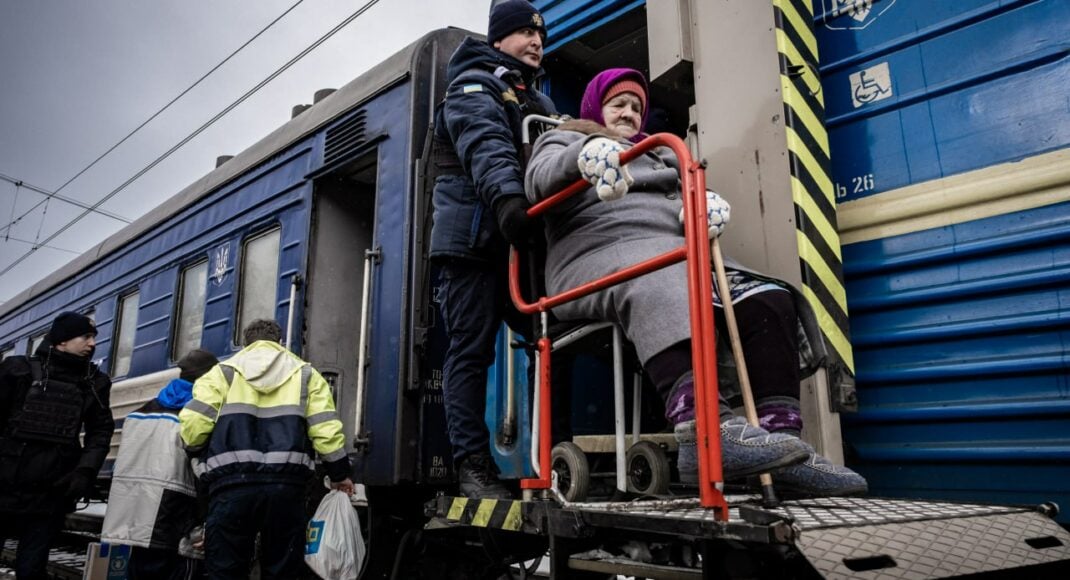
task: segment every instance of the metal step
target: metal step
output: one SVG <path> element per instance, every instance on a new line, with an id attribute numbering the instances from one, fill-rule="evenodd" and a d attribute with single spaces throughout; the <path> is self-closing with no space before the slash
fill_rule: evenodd
<path id="1" fill-rule="evenodd" d="M 1006 506 L 882 498 L 823 498 L 788 500 L 775 509 L 763 509 L 757 496 L 726 496 L 730 507 L 729 521 L 716 521 L 713 511 L 702 508 L 696 498 L 625 502 L 557 504 L 551 501 L 494 502 L 442 497 L 429 505 L 430 527 L 473 526 L 547 536 L 564 546 L 572 544 L 597 545 L 600 538 L 643 538 L 647 541 L 701 542 L 760 555 L 777 554 L 787 562 L 804 562 L 824 578 L 939 578 L 991 573 L 1013 578 L 1052 577 L 1070 578 L 1070 534 L 1052 519 L 1055 507 Z M 560 553 L 571 569 L 654 578 L 698 578 L 701 570 L 674 568 L 634 561 L 622 555 L 596 559 L 580 559 L 568 551 Z"/>
<path id="2" fill-rule="evenodd" d="M 780 533 L 766 536 L 771 543 L 791 543 L 824 578 L 938 578 L 1049 566 L 1070 569 L 1070 534 L 1041 510 L 1019 506 L 1004 506 L 877 498 L 825 498 L 785 501 L 776 509 L 762 509 L 756 500 L 731 499 L 730 521 L 725 525 L 722 537 L 745 536 L 748 541 L 761 541 L 764 535 L 743 533 L 748 525 L 778 527 Z M 713 514 L 694 503 L 681 501 L 637 502 L 630 504 L 574 504 L 569 507 L 585 515 L 584 521 L 599 526 L 637 529 L 669 529 L 687 522 L 714 524 Z"/>

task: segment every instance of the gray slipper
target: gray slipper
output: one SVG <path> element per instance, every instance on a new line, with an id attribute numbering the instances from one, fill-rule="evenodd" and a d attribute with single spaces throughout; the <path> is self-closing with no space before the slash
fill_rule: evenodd
<path id="1" fill-rule="evenodd" d="M 807 444 L 803 443 L 809 450 L 809 455 L 804 462 L 778 470 L 773 473 L 773 483 L 777 491 L 792 495 L 821 496 L 844 496 L 865 494 L 868 490 L 867 482 L 862 476 L 848 468 L 834 464 L 826 458 L 818 454 Z"/>
<path id="2" fill-rule="evenodd" d="M 720 424 L 722 451 L 722 459 L 724 479 L 731 480 L 784 468 L 806 461 L 812 450 L 801 440 L 786 434 L 769 433 L 763 429 L 749 425 L 743 417 L 734 417 Z M 694 420 L 675 425 L 674 436 L 679 445 L 677 465 L 681 481 L 688 483 L 697 482 L 698 463 Z"/>

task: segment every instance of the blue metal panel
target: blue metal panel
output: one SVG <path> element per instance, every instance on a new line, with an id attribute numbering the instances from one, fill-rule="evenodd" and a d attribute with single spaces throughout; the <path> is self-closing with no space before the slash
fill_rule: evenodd
<path id="1" fill-rule="evenodd" d="M 142 280 L 138 287 L 139 295 L 135 337 L 129 376 L 137 376 L 161 369 L 160 362 L 167 362 L 167 346 L 170 336 L 170 321 L 172 311 L 176 276 L 173 268 L 169 268 Z"/>
<path id="2" fill-rule="evenodd" d="M 645 0 L 535 0 L 531 3 L 538 9 L 545 19 L 548 35 L 547 54 L 559 47 L 589 32 L 629 11 L 645 4 Z"/>
<path id="3" fill-rule="evenodd" d="M 843 247 L 858 377 L 860 413 L 843 417 L 850 462 L 869 478 L 874 494 L 883 495 L 1030 503 L 1052 500 L 1070 505 L 1070 329 L 1070 204 L 1066 203 Z"/>
<path id="4" fill-rule="evenodd" d="M 242 237 L 271 223 L 284 222 L 284 239 L 288 229 L 298 229 L 307 219 L 289 221 L 299 213 L 307 212 L 311 186 L 303 180 L 309 169 L 309 143 L 297 143 L 289 150 L 180 212 L 145 235 L 137 238 L 71 279 L 40 295 L 0 324 L 0 336 L 21 336 L 46 327 L 56 312 L 72 309 L 82 311 L 95 308 L 99 334 L 95 357 L 105 370 L 109 369 L 117 294 L 136 289 L 140 290 L 138 325 L 130 377 L 170 367 L 170 320 L 174 309 L 173 294 L 177 282 L 178 266 L 211 254 L 204 332 L 201 346 L 220 356 L 227 356 L 236 349 L 233 340 L 235 266 Z M 221 247 L 226 247 L 226 263 L 221 265 Z M 306 238 L 303 230 L 292 234 L 298 239 Z"/>
<path id="5" fill-rule="evenodd" d="M 849 12 L 832 19 L 831 0 L 814 1 L 819 8 L 816 21 L 834 177 L 841 202 L 941 177 L 1066 147 L 1070 142 L 1070 114 L 1067 110 L 1066 93 L 1070 80 L 1070 3 L 1060 0 L 1023 0 L 934 2 L 927 0 L 878 0 L 864 19 L 855 20 Z"/>

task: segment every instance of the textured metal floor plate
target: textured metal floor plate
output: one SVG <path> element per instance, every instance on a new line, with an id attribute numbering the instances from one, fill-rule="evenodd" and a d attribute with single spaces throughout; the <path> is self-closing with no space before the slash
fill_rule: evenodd
<path id="1" fill-rule="evenodd" d="M 1049 518 L 1038 513 L 1020 512 L 876 525 L 804 530 L 795 543 L 815 568 L 827 578 L 906 579 L 938 578 L 1018 568 L 1070 559 L 1070 535 Z"/>
<path id="2" fill-rule="evenodd" d="M 765 510 L 792 520 L 802 530 L 830 527 L 857 526 L 1023 512 L 1028 512 L 1028 508 L 1009 506 L 997 506 L 897 499 L 869 498 L 816 498 L 784 501 L 779 508 Z M 570 509 L 585 511 L 611 512 L 645 517 L 713 521 L 713 512 L 702 508 L 696 499 L 603 503 L 570 503 Z M 728 495 L 726 499 L 730 507 L 730 521 L 741 521 L 738 508 L 743 505 L 760 508 L 759 497 L 754 495 Z"/>
<path id="3" fill-rule="evenodd" d="M 779 508 L 764 511 L 777 514 L 793 522 L 796 546 L 819 572 L 827 578 L 903 579 L 939 578 L 1012 569 L 1063 561 L 1070 567 L 1070 534 L 1047 516 L 1023 507 L 873 498 L 816 498 L 783 502 Z M 579 504 L 569 505 L 570 510 L 610 513 L 625 517 L 704 521 L 713 521 L 712 511 L 701 508 L 695 499 Z M 730 507 L 730 523 L 746 524 L 740 518 L 740 507 L 761 508 L 757 496 L 726 496 Z"/>
<path id="4" fill-rule="evenodd" d="M 1000 514 L 1026 512 L 1031 510 L 1018 506 L 998 506 L 913 500 L 874 498 L 816 498 L 783 502 L 779 508 L 767 510 L 793 519 L 802 530 L 832 527 L 871 525 Z"/>

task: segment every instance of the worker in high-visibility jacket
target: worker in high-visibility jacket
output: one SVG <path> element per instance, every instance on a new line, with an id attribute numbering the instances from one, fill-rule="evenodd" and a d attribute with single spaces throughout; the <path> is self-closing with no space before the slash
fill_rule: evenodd
<path id="1" fill-rule="evenodd" d="M 352 494 L 353 486 L 342 427 L 328 384 L 318 372 L 280 344 L 281 329 L 274 320 L 255 320 L 244 331 L 244 349 L 213 368 L 194 383 L 193 396 L 180 413 L 181 437 L 194 461 L 194 473 L 208 486 L 209 498 L 205 544 L 208 571 L 211 578 L 248 578 L 257 534 L 261 537 L 260 561 L 262 578 L 291 578 L 299 576 L 303 561 L 306 520 L 304 496 L 305 486 L 314 470 L 314 452 L 319 454 L 334 488 Z"/>

